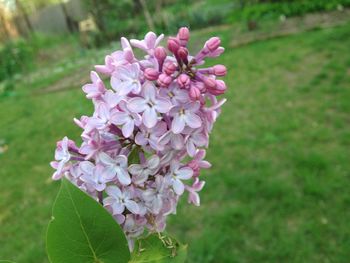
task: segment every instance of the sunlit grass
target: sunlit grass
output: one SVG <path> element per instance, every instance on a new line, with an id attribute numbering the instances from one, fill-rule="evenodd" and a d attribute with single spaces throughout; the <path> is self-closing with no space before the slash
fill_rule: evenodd
<path id="1" fill-rule="evenodd" d="M 226 79 L 229 87 L 228 100 L 213 132 L 207 159 L 212 162 L 214 168 L 202 174 L 207 182 L 201 196 L 202 206 L 198 208 L 186 204 L 185 200 L 180 203 L 177 216 L 172 216 L 168 224 L 169 232 L 175 233 L 180 240 L 189 244 L 189 262 L 347 262 L 350 257 L 350 209 L 349 175 L 350 137 L 350 52 L 350 25 L 338 28 L 316 31 L 289 37 L 256 43 L 236 49 L 229 49 L 230 29 L 219 30 L 218 35 L 223 37 L 226 52 L 218 62 L 227 65 L 229 73 Z M 0 138 L 8 146 L 8 150 L 0 155 L 0 259 L 9 259 L 25 263 L 47 262 L 44 241 L 46 226 L 51 214 L 51 206 L 60 184 L 50 181 L 51 169 L 48 162 L 52 159 L 56 141 L 66 135 L 73 139 L 79 140 L 80 131 L 72 122 L 73 117 L 91 113 L 92 107 L 78 87 L 67 91 L 37 95 L 22 95 L 20 88 L 17 96 L 0 99 Z M 212 35 L 212 32 L 204 32 L 199 36 Z"/>

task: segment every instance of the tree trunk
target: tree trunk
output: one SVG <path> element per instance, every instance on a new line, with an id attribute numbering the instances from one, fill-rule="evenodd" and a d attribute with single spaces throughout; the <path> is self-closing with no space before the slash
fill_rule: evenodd
<path id="1" fill-rule="evenodd" d="M 0 21 L 1 29 L 2 29 L 0 33 L 1 33 L 2 36 L 0 37 L 3 39 L 8 40 L 10 35 L 9 34 L 7 27 L 6 20 L 4 15 L 2 11 L 0 9 Z"/>
<path id="2" fill-rule="evenodd" d="M 28 33 L 33 33 L 34 31 L 28 15 L 25 9 L 22 4 L 19 0 L 15 0 L 16 6 L 24 19 L 28 30 L 30 32 Z"/>

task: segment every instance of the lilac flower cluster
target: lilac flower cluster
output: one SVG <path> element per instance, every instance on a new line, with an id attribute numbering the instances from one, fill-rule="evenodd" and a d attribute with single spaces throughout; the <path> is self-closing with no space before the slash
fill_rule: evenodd
<path id="1" fill-rule="evenodd" d="M 165 228 L 167 215 L 175 213 L 179 197 L 188 191 L 188 202 L 199 206 L 200 200 L 198 193 L 204 186 L 204 181 L 199 180 L 200 170 L 211 166 L 204 158 L 213 124 L 220 113 L 220 108 L 226 99 L 218 101 L 216 96 L 223 94 L 226 89 L 225 82 L 216 78 L 226 75 L 226 67 L 221 65 L 205 68 L 201 68 L 205 58 L 219 56 L 224 50 L 220 45 L 220 39 L 216 37 L 210 38 L 195 56 L 190 56 L 187 47 L 190 34 L 188 28 L 182 27 L 176 37 L 170 37 L 167 42 L 167 50 L 159 45 L 164 36 L 150 32 L 141 40 L 121 38 L 122 49 L 106 56 L 104 65 L 96 65 L 96 71 L 110 78 L 110 90 L 96 72 L 91 71 L 91 82 L 82 88 L 87 98 L 92 100 L 95 110 L 92 116 L 83 116 L 74 122 L 83 129 L 81 137 L 83 141 L 80 147 L 66 137 L 57 143 L 55 159 L 51 164 L 56 171 L 53 175 L 54 181 L 65 177 L 104 205 L 112 214 L 131 241 L 142 234 L 145 230 L 162 232 Z M 132 47 L 140 49 L 147 54 L 140 60 L 135 57 Z"/>

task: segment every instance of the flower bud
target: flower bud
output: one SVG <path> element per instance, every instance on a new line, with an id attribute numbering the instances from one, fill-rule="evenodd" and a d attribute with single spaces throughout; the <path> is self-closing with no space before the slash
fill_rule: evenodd
<path id="1" fill-rule="evenodd" d="M 158 79 L 158 83 L 160 86 L 165 87 L 169 86 L 172 81 L 172 78 L 166 74 L 163 73 L 159 75 Z"/>
<path id="2" fill-rule="evenodd" d="M 156 57 L 159 62 L 163 62 L 165 59 L 167 55 L 166 51 L 164 47 L 157 47 L 154 52 L 155 57 Z"/>
<path id="3" fill-rule="evenodd" d="M 197 100 L 200 96 L 201 93 L 199 89 L 196 87 L 192 85 L 190 88 L 189 95 L 192 100 Z"/>
<path id="4" fill-rule="evenodd" d="M 224 94 L 227 88 L 225 82 L 221 80 L 216 80 L 217 85 L 216 85 L 215 89 L 210 89 L 209 92 L 214 95 L 218 96 L 219 95 Z"/>
<path id="5" fill-rule="evenodd" d="M 215 88 L 217 84 L 215 79 L 207 77 L 204 77 L 203 80 L 204 84 L 206 85 L 208 89 L 213 89 Z"/>
<path id="6" fill-rule="evenodd" d="M 178 76 L 177 81 L 180 86 L 181 87 L 185 87 L 189 85 L 190 84 L 190 80 L 189 76 L 185 74 L 180 74 L 182 75 Z"/>
<path id="7" fill-rule="evenodd" d="M 159 75 L 158 71 L 152 68 L 146 68 L 144 71 L 144 75 L 147 80 L 152 80 L 150 81 L 157 80 Z"/>
<path id="8" fill-rule="evenodd" d="M 180 48 L 180 44 L 178 39 L 173 37 L 169 37 L 167 44 L 168 49 L 174 54 L 176 54 L 178 49 Z"/>
<path id="9" fill-rule="evenodd" d="M 206 88 L 204 83 L 199 81 L 196 81 L 194 85 L 195 85 L 197 89 L 199 89 L 202 93 L 206 92 Z"/>
<path id="10" fill-rule="evenodd" d="M 169 61 L 165 62 L 165 63 L 163 67 L 163 72 L 167 74 L 167 75 L 171 75 L 172 74 L 176 71 L 177 67 L 175 64 L 175 63 Z"/>
<path id="11" fill-rule="evenodd" d="M 177 52 L 178 57 L 186 64 L 188 64 L 188 52 L 187 48 L 183 47 L 180 47 Z"/>
<path id="12" fill-rule="evenodd" d="M 220 46 L 221 42 L 220 38 L 216 37 L 214 37 L 210 38 L 207 42 L 206 40 L 205 47 L 211 52 L 212 52 L 216 50 Z"/>
<path id="13" fill-rule="evenodd" d="M 179 29 L 177 36 L 180 41 L 180 43 L 182 46 L 186 46 L 187 43 L 189 39 L 190 35 L 189 29 L 187 27 L 183 27 Z"/>
<path id="14" fill-rule="evenodd" d="M 214 75 L 219 76 L 225 76 L 227 72 L 226 67 L 223 65 L 216 65 L 213 67 L 213 71 Z"/>

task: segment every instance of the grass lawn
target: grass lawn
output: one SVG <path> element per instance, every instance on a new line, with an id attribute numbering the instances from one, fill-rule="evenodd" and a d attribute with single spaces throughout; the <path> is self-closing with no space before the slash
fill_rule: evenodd
<path id="1" fill-rule="evenodd" d="M 201 195 L 202 207 L 188 206 L 185 199 L 180 203 L 177 216 L 171 216 L 167 230 L 189 245 L 189 262 L 318 262 L 349 262 L 350 254 L 350 75 L 350 24 L 337 28 L 314 31 L 293 36 L 256 43 L 235 49 L 228 48 L 218 63 L 225 64 L 229 68 L 227 102 L 213 132 L 207 158 L 213 164 L 213 168 L 201 174 L 207 183 Z M 9 259 L 22 263 L 39 263 L 46 262 L 44 238 L 47 224 L 51 215 L 51 207 L 59 186 L 59 182 L 52 182 L 50 178 L 52 172 L 48 162 L 52 160 L 56 141 L 66 135 L 79 141 L 80 130 L 72 122 L 73 117 L 92 112 L 92 107 L 78 87 L 60 92 L 33 95 L 23 78 L 14 96 L 0 99 L 0 141 L 8 146 L 8 150 L 0 155 L 0 259 Z M 218 32 L 227 48 L 232 39 L 230 28 L 224 28 Z M 196 34 L 199 38 L 214 34 L 207 30 Z"/>

